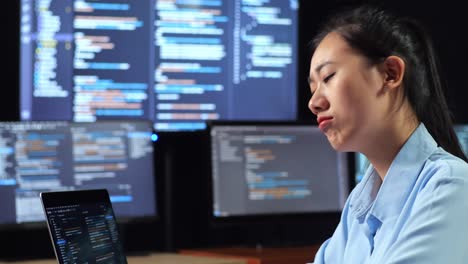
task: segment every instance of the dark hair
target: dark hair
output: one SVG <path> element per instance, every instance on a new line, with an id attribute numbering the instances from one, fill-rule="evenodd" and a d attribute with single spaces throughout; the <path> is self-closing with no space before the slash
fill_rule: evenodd
<path id="1" fill-rule="evenodd" d="M 352 48 L 366 57 L 372 63 L 379 63 L 388 56 L 395 55 L 403 59 L 406 64 L 403 81 L 405 98 L 407 98 L 417 117 L 426 127 L 439 146 L 454 155 L 468 161 L 460 146 L 454 130 L 450 112 L 444 96 L 443 84 L 440 77 L 439 64 L 432 45 L 431 40 L 421 24 L 413 19 L 405 17 L 399 17 L 381 8 L 366 5 L 351 9 L 345 10 L 330 18 L 324 25 L 312 42 L 314 50 L 328 33 L 336 32 L 342 36 Z"/>

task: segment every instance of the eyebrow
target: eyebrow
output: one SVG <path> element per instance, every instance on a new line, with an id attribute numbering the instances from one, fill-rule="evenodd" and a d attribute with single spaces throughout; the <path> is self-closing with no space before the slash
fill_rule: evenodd
<path id="1" fill-rule="evenodd" d="M 330 61 L 326 61 L 322 63 L 317 66 L 316 65 L 315 71 L 317 74 L 326 66 L 330 64 L 334 64 L 336 62 Z M 314 82 L 314 80 L 310 77 L 312 76 L 308 76 L 307 79 L 309 84 Z"/>

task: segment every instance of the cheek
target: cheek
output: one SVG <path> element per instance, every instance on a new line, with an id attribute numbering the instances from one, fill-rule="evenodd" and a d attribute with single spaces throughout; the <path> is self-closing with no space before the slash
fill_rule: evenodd
<path id="1" fill-rule="evenodd" d="M 342 86 L 342 89 L 339 90 L 340 94 L 334 98 L 338 98 L 336 99 L 335 106 L 339 112 L 340 116 L 344 118 L 343 122 L 349 122 L 360 118 L 365 112 L 365 108 L 366 102 L 365 98 L 361 92 L 354 86 L 349 85 L 347 86 Z"/>
<path id="2" fill-rule="evenodd" d="M 340 90 L 340 94 L 336 94 L 334 104 L 334 112 L 336 119 L 336 124 L 335 129 L 331 130 L 327 135 L 330 142 L 335 149 L 341 151 L 353 151 L 354 146 L 360 141 L 359 138 L 360 131 L 365 127 L 369 116 L 368 101 L 366 96 L 357 87 L 350 84 L 351 85 L 342 86 Z"/>

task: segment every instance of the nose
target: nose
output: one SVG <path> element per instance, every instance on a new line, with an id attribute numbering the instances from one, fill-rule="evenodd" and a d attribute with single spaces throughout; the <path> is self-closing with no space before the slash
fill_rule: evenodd
<path id="1" fill-rule="evenodd" d="M 314 115 L 318 115 L 319 113 L 324 111 L 328 109 L 330 105 L 328 100 L 320 93 L 320 89 L 317 89 L 317 90 L 311 97 L 308 104 L 308 107 L 310 110 Z"/>

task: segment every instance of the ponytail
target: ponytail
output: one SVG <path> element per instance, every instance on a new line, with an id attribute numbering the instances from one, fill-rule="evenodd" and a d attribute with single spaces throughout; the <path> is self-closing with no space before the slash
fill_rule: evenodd
<path id="1" fill-rule="evenodd" d="M 445 86 L 440 77 L 441 76 L 440 65 L 429 36 L 422 26 L 416 21 L 408 19 L 401 19 L 404 23 L 418 38 L 420 45 L 423 62 L 422 64 L 426 66 L 425 75 L 427 80 L 419 92 L 423 94 L 418 97 L 409 95 L 411 89 L 405 89 L 408 98 L 415 111 L 418 118 L 426 127 L 439 146 L 448 152 L 468 162 L 468 160 L 461 148 L 457 137 L 453 127 L 452 117 L 444 95 Z M 421 97 L 427 97 L 427 100 L 421 100 Z"/>

